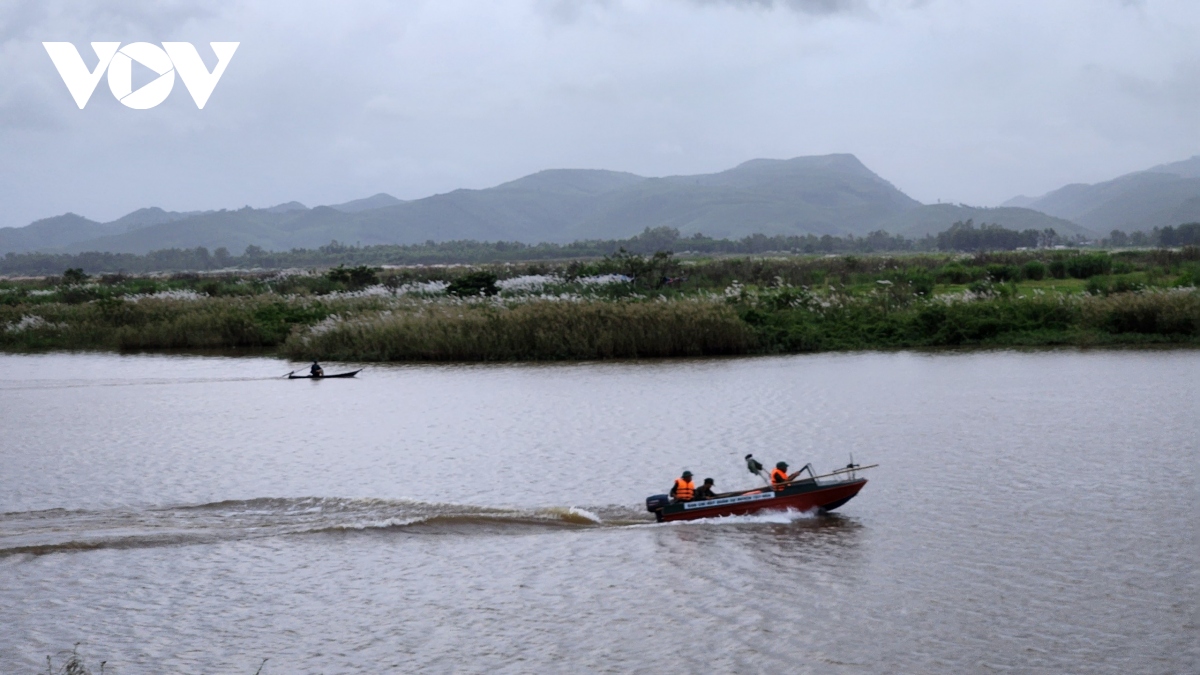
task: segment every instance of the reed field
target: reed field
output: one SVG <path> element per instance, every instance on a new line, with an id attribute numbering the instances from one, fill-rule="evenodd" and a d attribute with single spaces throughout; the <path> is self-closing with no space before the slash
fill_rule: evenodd
<path id="1" fill-rule="evenodd" d="M 421 360 L 440 361 L 587 359 L 692 356 L 748 353 L 756 345 L 753 332 L 730 306 L 709 300 L 680 299 L 660 302 L 605 301 L 601 300 L 565 301 L 543 300 L 512 305 L 496 304 L 456 305 L 431 304 L 394 310 L 330 324 L 292 337 L 284 344 L 283 353 L 293 359 L 323 358 L 336 360 L 395 361 Z"/>
<path id="2" fill-rule="evenodd" d="M 679 259 L 665 252 L 647 256 L 623 252 L 590 261 L 488 265 L 274 271 L 92 277 L 76 269 L 54 277 L 0 279 L 0 350 L 17 351 L 76 349 L 124 350 L 270 350 L 290 358 L 355 361 L 493 361 L 634 358 L 962 346 L 1200 344 L 1200 249 L 1122 252 L 1051 251 L 885 256 L 800 256 Z"/>

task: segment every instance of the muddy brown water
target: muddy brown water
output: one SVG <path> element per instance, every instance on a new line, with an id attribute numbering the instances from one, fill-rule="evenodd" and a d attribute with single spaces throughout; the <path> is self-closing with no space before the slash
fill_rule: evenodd
<path id="1" fill-rule="evenodd" d="M 43 673 L 46 657 L 76 644 L 91 666 L 106 660 L 106 673 L 253 673 L 265 657 L 264 673 L 525 672 L 1018 673 L 1200 673 L 1199 575 L 1200 351 L 1068 351 L 942 354 L 888 353 L 603 364 L 440 366 L 370 366 L 355 380 L 310 382 L 279 379 L 293 367 L 274 359 L 84 354 L 0 355 L 0 673 Z M 784 513 L 659 525 L 640 506 L 686 468 L 728 490 L 755 484 L 740 459 L 745 454 L 828 470 L 848 462 L 879 463 L 861 495 L 831 515 Z M 328 373 L 357 364 L 324 364 Z"/>

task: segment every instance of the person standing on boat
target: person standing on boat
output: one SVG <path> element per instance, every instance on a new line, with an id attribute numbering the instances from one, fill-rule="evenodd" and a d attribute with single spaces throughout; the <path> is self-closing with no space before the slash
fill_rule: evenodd
<path id="1" fill-rule="evenodd" d="M 670 496 L 676 501 L 692 501 L 695 494 L 695 488 L 692 479 L 692 472 L 685 470 L 680 477 L 676 479 L 674 484 L 670 490 Z"/>
<path id="2" fill-rule="evenodd" d="M 747 464 L 747 468 L 750 473 L 762 478 L 769 484 L 770 482 L 768 476 L 762 464 L 755 459 L 754 459 L 752 454 L 746 454 L 745 459 Z"/>
<path id="3" fill-rule="evenodd" d="M 716 498 L 717 496 L 713 489 L 715 483 L 713 478 L 705 478 L 703 485 L 696 489 L 694 497 L 697 500 L 706 500 Z"/>
<path id="4" fill-rule="evenodd" d="M 791 479 L 787 472 L 788 464 L 781 461 L 776 464 L 776 468 L 771 472 L 770 476 L 771 484 L 778 489 L 781 485 L 790 481 Z"/>
<path id="5" fill-rule="evenodd" d="M 310 368 L 310 375 L 315 378 L 319 378 L 324 376 L 323 370 L 317 361 L 318 360 L 314 360 Z"/>

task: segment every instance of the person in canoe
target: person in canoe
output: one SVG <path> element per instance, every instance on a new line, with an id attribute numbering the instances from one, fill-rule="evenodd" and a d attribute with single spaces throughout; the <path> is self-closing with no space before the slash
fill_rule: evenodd
<path id="1" fill-rule="evenodd" d="M 718 495 L 714 491 L 715 482 L 713 478 L 706 478 L 703 483 L 695 492 L 694 499 L 699 500 L 706 500 L 716 498 Z"/>
<path id="2" fill-rule="evenodd" d="M 676 501 L 692 501 L 695 495 L 695 488 L 692 479 L 692 472 L 685 470 L 680 477 L 676 479 L 674 484 L 671 488 L 669 493 L 671 498 Z"/>
<path id="3" fill-rule="evenodd" d="M 324 376 L 324 371 L 316 360 L 314 360 L 310 368 L 310 375 L 314 378 L 319 378 Z"/>

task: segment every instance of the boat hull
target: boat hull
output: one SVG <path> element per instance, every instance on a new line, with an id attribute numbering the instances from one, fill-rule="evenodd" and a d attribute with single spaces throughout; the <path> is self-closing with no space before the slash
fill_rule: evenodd
<path id="1" fill-rule="evenodd" d="M 734 496 L 708 500 L 673 503 L 657 511 L 656 516 L 659 521 L 666 522 L 735 515 L 743 515 L 768 510 L 786 510 L 809 511 L 815 509 L 830 511 L 843 505 L 855 496 L 868 481 L 863 478 L 822 485 L 812 482 L 800 482 L 778 491 L 767 488 Z"/>

